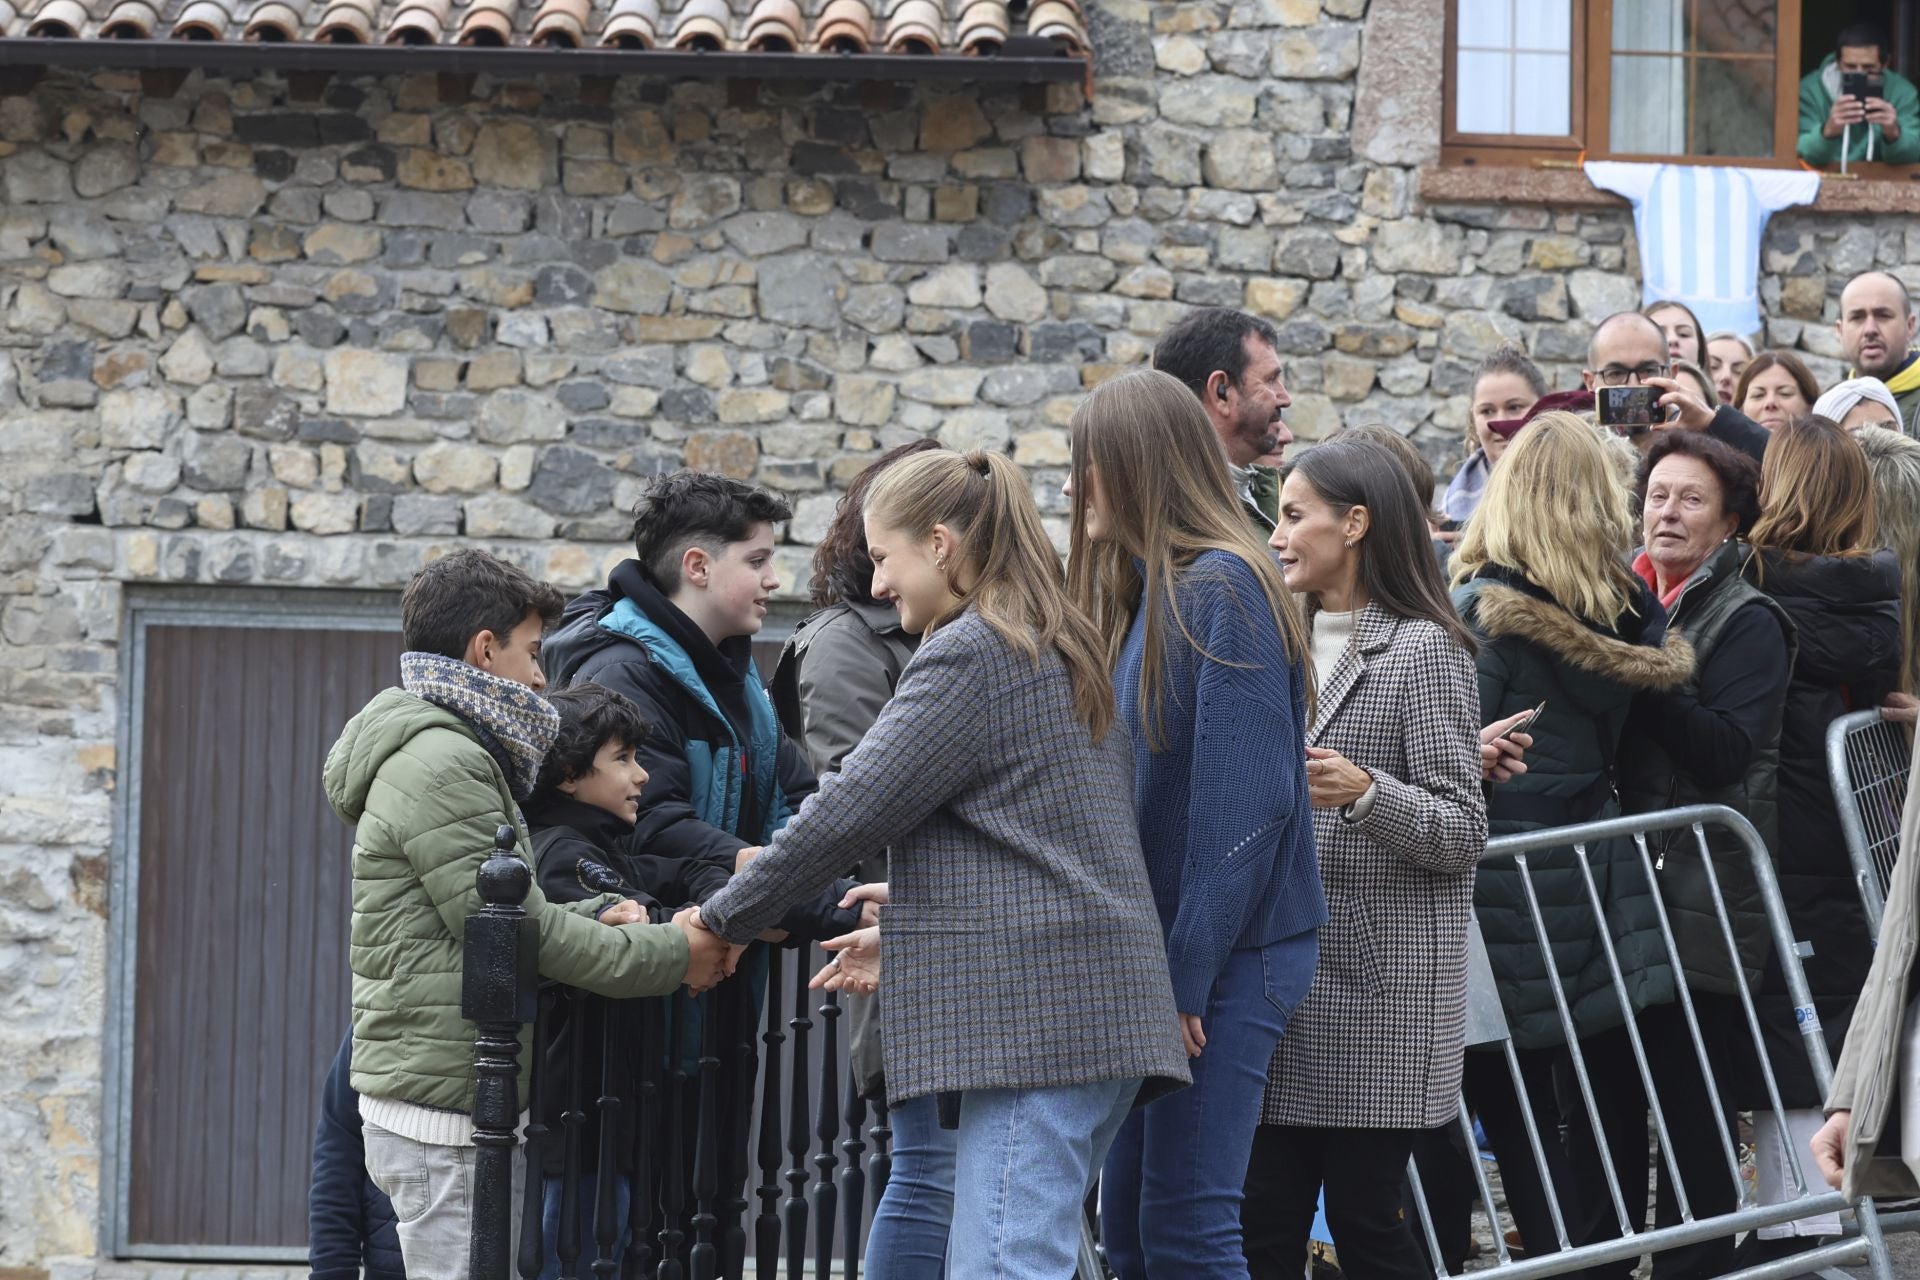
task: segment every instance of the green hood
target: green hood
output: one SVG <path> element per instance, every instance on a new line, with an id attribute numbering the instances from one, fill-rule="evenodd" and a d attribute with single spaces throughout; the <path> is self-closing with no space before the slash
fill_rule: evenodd
<path id="1" fill-rule="evenodd" d="M 323 777 L 325 793 L 336 814 L 348 824 L 357 824 L 367 808 L 369 794 L 380 768 L 419 735 L 433 729 L 451 729 L 473 739 L 472 733 L 458 716 L 396 686 L 382 691 L 348 722 L 325 762 Z"/>

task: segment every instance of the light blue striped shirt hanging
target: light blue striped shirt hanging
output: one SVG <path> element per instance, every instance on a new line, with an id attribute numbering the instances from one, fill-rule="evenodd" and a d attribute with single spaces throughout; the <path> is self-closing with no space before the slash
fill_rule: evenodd
<path id="1" fill-rule="evenodd" d="M 1813 201 L 1817 194 L 1821 175 L 1809 171 L 1595 161 L 1585 164 L 1592 185 L 1624 196 L 1632 203 L 1642 269 L 1643 303 L 1670 300 L 1685 302 L 1698 316 L 1705 332 L 1728 331 L 1750 335 L 1761 329 L 1757 282 L 1762 234 L 1772 212 Z"/>

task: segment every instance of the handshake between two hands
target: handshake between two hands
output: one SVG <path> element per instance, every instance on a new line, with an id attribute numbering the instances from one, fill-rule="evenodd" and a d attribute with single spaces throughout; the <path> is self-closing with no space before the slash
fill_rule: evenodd
<path id="1" fill-rule="evenodd" d="M 871 994 L 877 989 L 880 976 L 878 910 L 888 902 L 888 885 L 878 883 L 854 886 L 838 904 L 843 910 L 860 905 L 860 929 L 820 943 L 822 949 L 835 953 L 835 959 L 811 980 L 811 988 Z M 689 993 L 699 996 L 733 975 L 746 945 L 730 944 L 709 929 L 697 905 L 678 911 L 671 921 L 685 935 L 690 953 L 685 982 Z M 599 916 L 604 924 L 644 923 L 647 913 L 638 903 L 624 902 L 609 908 Z M 760 941 L 783 942 L 787 935 L 778 929 L 761 933 Z"/>

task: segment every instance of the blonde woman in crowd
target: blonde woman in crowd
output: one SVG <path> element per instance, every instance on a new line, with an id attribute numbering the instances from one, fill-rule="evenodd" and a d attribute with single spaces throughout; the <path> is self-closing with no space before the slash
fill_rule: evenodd
<path id="1" fill-rule="evenodd" d="M 1454 602 L 1479 644 L 1477 664 L 1483 722 L 1539 707 L 1526 773 L 1493 789 L 1487 816 L 1494 836 L 1617 816 L 1611 778 L 1623 730 L 1636 693 L 1680 686 L 1693 669 L 1692 650 L 1681 637 L 1666 633 L 1664 612 L 1648 587 L 1625 566 L 1636 532 L 1613 449 L 1592 424 L 1570 413 L 1551 410 L 1518 433 L 1453 556 Z M 1673 999 L 1672 977 L 1636 851 L 1624 840 L 1591 846 L 1588 857 L 1605 918 L 1594 918 L 1582 869 L 1570 849 L 1530 855 L 1531 882 L 1555 945 L 1551 972 L 1541 953 L 1521 874 L 1510 861 L 1481 866 L 1474 899 L 1539 1133 L 1552 1136 L 1560 1128 L 1553 1076 L 1567 1055 L 1553 984 L 1563 992 L 1579 1037 L 1610 1031 L 1624 1020 L 1601 935 L 1612 938 L 1634 1013 Z M 1500 1161 L 1508 1200 L 1529 1253 L 1551 1252 L 1556 1233 L 1515 1090 L 1500 1054 L 1469 1052 L 1465 1088 Z M 1618 1231 L 1597 1159 L 1561 1164 L 1556 1142 L 1543 1144 L 1571 1238 L 1578 1243 Z"/>

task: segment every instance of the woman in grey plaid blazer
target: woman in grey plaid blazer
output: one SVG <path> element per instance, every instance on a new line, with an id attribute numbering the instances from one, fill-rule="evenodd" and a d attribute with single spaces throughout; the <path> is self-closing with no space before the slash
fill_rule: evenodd
<path id="1" fill-rule="evenodd" d="M 1116 719 L 1103 646 L 1091 622 L 1068 603 L 1062 573 L 1022 472 L 1001 454 L 940 451 L 915 455 L 884 472 L 867 496 L 866 529 L 876 592 L 896 599 L 903 628 L 924 638 L 871 730 L 757 859 L 701 907 L 701 922 L 731 942 L 744 944 L 851 864 L 889 850 L 891 899 L 878 926 L 886 971 L 883 1054 L 889 1101 L 958 1094 L 957 1163 L 947 1276 L 1066 1280 L 1076 1270 L 1080 1205 L 1119 1125 L 1133 1106 L 1190 1079 L 1162 939 L 1132 813 L 1132 750 Z"/>
<path id="2" fill-rule="evenodd" d="M 1273 1057 L 1242 1210 L 1250 1269 L 1255 1278 L 1301 1275 L 1319 1191 L 1343 1270 L 1373 1280 L 1421 1280 L 1432 1273 L 1401 1211 L 1401 1185 L 1417 1133 L 1448 1123 L 1457 1112 L 1464 1044 L 1467 947 L 1475 864 L 1485 849 L 1488 822 L 1480 785 L 1479 700 L 1471 637 L 1452 608 L 1428 543 L 1427 522 L 1409 477 L 1395 456 L 1369 440 L 1336 440 L 1306 453 L 1288 469 L 1274 542 L 1290 585 L 1312 605 L 1318 705 L 1308 736 L 1308 779 L 1320 869 L 1332 916 L 1322 930 L 1320 969 Z"/>

